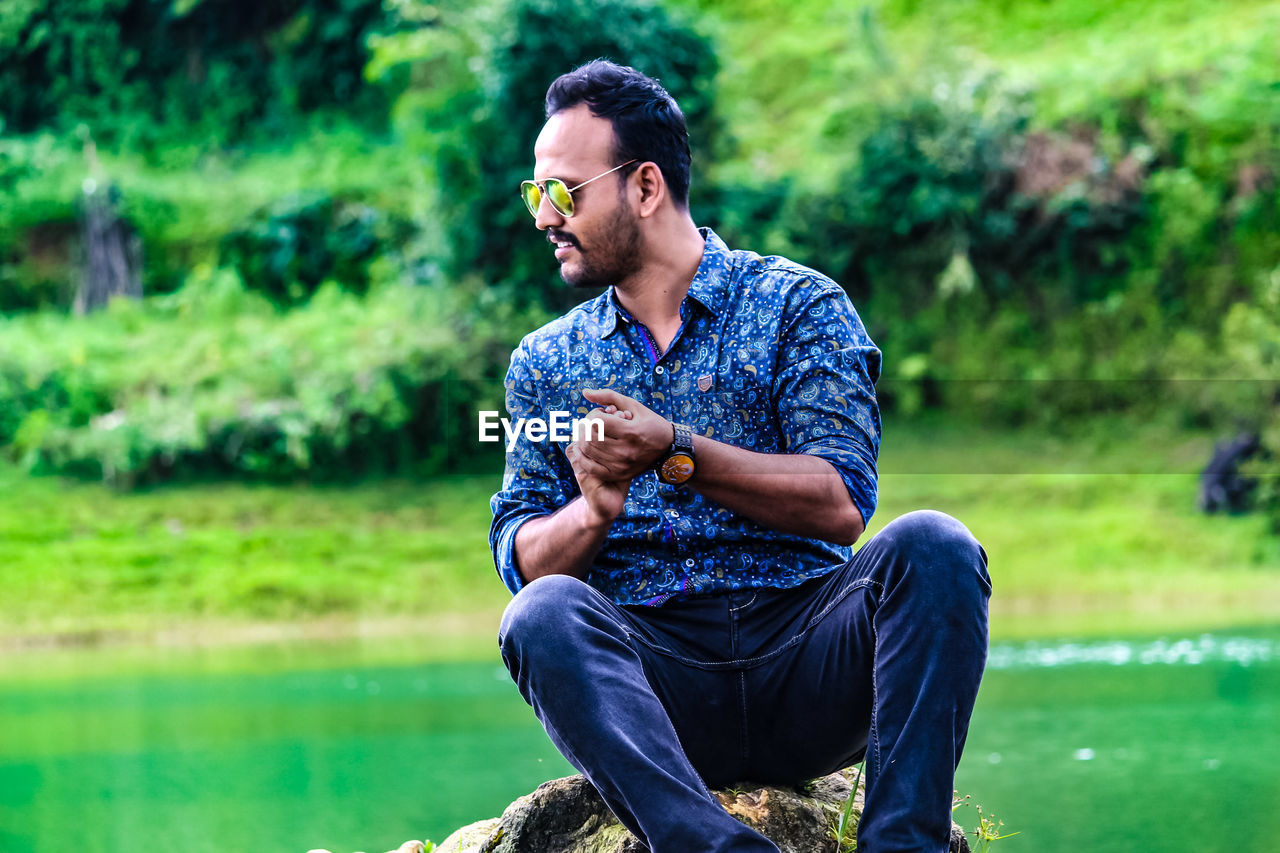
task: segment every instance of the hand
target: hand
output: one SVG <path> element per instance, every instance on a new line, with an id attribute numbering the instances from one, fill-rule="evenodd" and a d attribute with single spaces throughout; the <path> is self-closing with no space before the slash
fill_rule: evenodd
<path id="1" fill-rule="evenodd" d="M 622 480 L 612 479 L 606 468 L 583 455 L 580 442 L 571 442 L 566 449 L 566 456 L 570 463 L 580 490 L 589 508 L 601 524 L 609 524 L 620 515 L 630 486 L 630 479 Z M 629 421 L 634 414 L 628 410 L 619 410 L 615 405 L 606 405 L 603 409 L 597 408 L 588 414 L 587 419 L 603 419 L 606 415 Z M 588 431 L 584 435 L 596 434 Z"/>
<path id="2" fill-rule="evenodd" d="M 619 413 L 618 417 L 604 418 L 604 438 L 596 438 L 598 427 L 586 432 L 592 439 L 581 442 L 580 453 L 601 468 L 607 477 L 629 481 L 650 468 L 665 454 L 672 442 L 673 428 L 671 423 L 636 400 L 607 389 L 584 389 L 583 396 L 598 406 L 587 418 L 595 418 L 612 410 Z"/>

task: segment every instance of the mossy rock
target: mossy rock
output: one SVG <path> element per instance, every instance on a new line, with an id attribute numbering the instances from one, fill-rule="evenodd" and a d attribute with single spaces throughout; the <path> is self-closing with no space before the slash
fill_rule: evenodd
<path id="1" fill-rule="evenodd" d="M 550 781 L 512 803 L 501 816 L 463 827 L 436 846 L 437 853 L 644 853 L 645 849 L 616 819 L 586 779 L 579 775 Z M 839 853 L 833 829 L 852 787 L 852 772 L 846 771 L 814 780 L 798 788 L 745 785 L 714 792 L 729 813 L 774 841 L 783 853 Z M 950 853 L 969 853 L 969 846 L 962 830 L 953 823 Z M 854 815 L 861 813 L 862 793 L 861 786 L 855 800 Z"/>

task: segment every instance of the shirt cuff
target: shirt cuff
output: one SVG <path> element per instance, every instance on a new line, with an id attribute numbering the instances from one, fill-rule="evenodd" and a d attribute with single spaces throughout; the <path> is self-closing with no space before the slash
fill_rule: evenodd
<path id="1" fill-rule="evenodd" d="M 518 530 L 527 522 L 543 514 L 532 511 L 505 519 L 497 534 L 493 546 L 493 553 L 496 568 L 501 580 L 514 596 L 526 585 L 516 562 L 515 541 Z"/>

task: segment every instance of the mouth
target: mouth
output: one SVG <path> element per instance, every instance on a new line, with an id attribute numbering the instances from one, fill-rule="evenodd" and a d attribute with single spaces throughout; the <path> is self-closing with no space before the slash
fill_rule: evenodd
<path id="1" fill-rule="evenodd" d="M 563 261 L 572 250 L 576 248 L 575 243 L 571 240 L 563 237 L 549 236 L 548 240 L 554 247 L 554 252 L 555 258 L 559 261 Z"/>

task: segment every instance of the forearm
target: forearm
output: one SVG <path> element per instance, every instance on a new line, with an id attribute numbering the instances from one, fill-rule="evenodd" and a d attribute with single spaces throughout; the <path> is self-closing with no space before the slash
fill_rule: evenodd
<path id="1" fill-rule="evenodd" d="M 835 465 L 817 456 L 802 454 L 760 454 L 694 434 L 693 441 L 696 458 L 695 472 L 687 484 L 721 505 L 774 530 L 845 545 L 852 545 L 863 533 L 864 520 Z M 673 441 L 673 423 L 633 399 L 607 390 L 589 389 L 582 392 L 590 401 L 629 412 L 631 417 L 606 420 L 603 438 L 583 443 L 578 451 L 599 480 L 629 481 L 663 459 Z"/>
<path id="2" fill-rule="evenodd" d="M 585 577 L 594 558 L 605 540 L 613 519 L 593 511 L 585 499 L 580 495 L 551 515 L 537 517 L 523 524 L 516 533 L 514 545 L 516 564 L 525 583 L 549 574 L 566 574 L 581 578 Z"/>
<path id="3" fill-rule="evenodd" d="M 697 461 L 696 473 L 687 485 L 721 505 L 774 530 L 846 545 L 852 545 L 864 531 L 864 521 L 836 468 L 824 458 L 803 454 L 760 454 L 700 436 L 694 436 L 694 445 Z"/>

